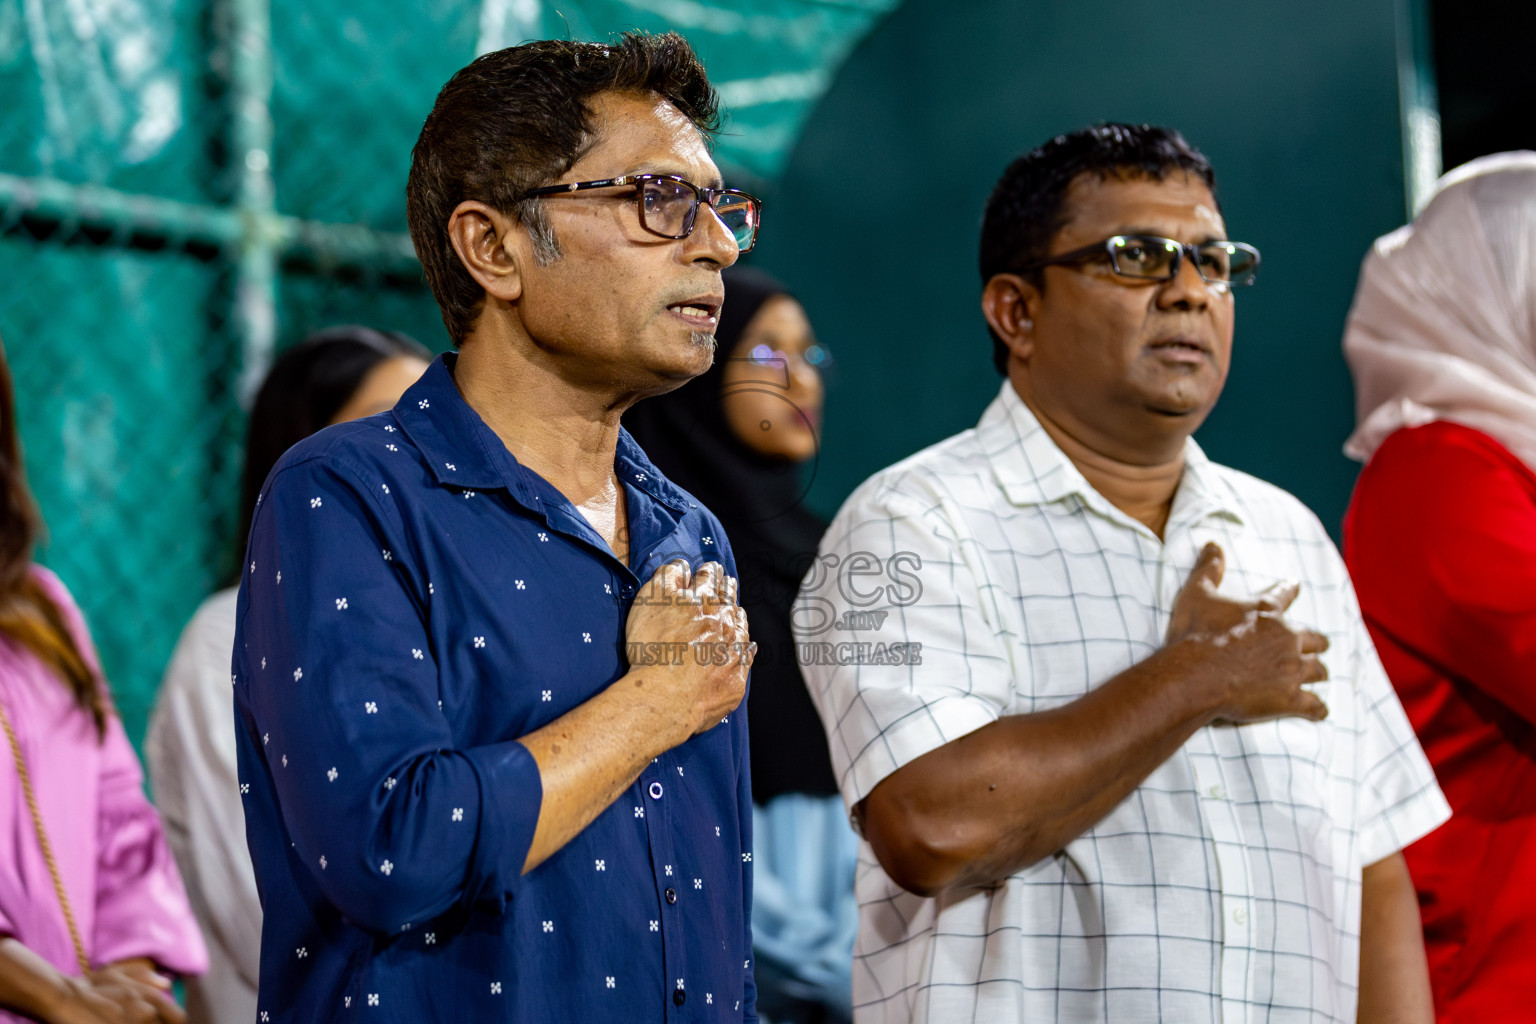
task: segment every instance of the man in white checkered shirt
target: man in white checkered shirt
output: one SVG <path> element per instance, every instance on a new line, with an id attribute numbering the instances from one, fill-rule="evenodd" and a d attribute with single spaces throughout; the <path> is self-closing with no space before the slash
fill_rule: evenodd
<path id="1" fill-rule="evenodd" d="M 851 496 L 829 529 L 795 610 L 799 657 L 828 733 L 843 793 L 865 840 L 857 884 L 862 914 L 853 979 L 856 1022 L 1164 1021 L 1179 1022 L 1432 1021 L 1432 1008 L 1414 891 L 1398 850 L 1443 822 L 1450 812 L 1367 636 L 1345 568 L 1317 518 L 1286 492 L 1208 460 L 1190 437 L 1217 401 L 1230 362 L 1234 288 L 1253 280 L 1258 251 L 1227 240 L 1208 161 L 1169 129 L 1107 125 L 1055 139 L 1009 167 L 988 203 L 981 243 L 982 304 L 1005 385 L 976 426 L 875 475 Z"/>

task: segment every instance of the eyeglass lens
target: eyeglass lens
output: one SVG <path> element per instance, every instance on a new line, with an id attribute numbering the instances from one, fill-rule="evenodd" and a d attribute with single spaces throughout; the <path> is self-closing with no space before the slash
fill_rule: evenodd
<path id="1" fill-rule="evenodd" d="M 780 365 L 787 366 L 792 357 L 786 351 L 773 348 L 765 344 L 759 344 L 750 351 L 749 356 L 752 362 L 758 365 Z M 798 358 L 817 370 L 824 370 L 830 367 L 833 361 L 831 353 L 821 344 L 811 344 Z"/>
<path id="2" fill-rule="evenodd" d="M 1172 240 L 1140 236 L 1122 236 L 1111 240 L 1110 251 L 1116 272 L 1126 276 L 1167 280 L 1173 276 L 1175 264 L 1182 256 L 1182 248 Z M 1196 247 L 1198 272 L 1204 280 L 1237 286 L 1249 283 L 1256 272 L 1258 261 L 1257 253 L 1247 246 L 1222 241 L 1207 243 Z"/>
<path id="3" fill-rule="evenodd" d="M 641 213 L 648 230 L 670 237 L 685 237 L 693 227 L 698 199 L 692 188 L 682 182 L 660 179 L 645 182 L 642 186 Z M 729 194 L 713 196 L 712 207 L 733 237 L 739 249 L 745 250 L 752 246 L 757 228 L 757 217 L 754 204 L 744 196 Z"/>

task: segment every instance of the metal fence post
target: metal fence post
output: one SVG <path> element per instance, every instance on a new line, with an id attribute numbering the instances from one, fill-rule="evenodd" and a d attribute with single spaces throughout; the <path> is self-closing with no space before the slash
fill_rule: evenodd
<path id="1" fill-rule="evenodd" d="M 233 312 L 242 341 L 242 368 L 238 393 L 243 404 L 250 404 L 270 362 L 276 338 L 278 267 L 281 232 L 275 216 L 275 190 L 272 172 L 273 127 L 271 109 L 273 82 L 271 42 L 271 13 L 269 0 L 228 0 L 231 41 L 229 65 L 232 149 L 236 180 L 235 201 L 243 226 L 235 275 L 235 307 Z"/>

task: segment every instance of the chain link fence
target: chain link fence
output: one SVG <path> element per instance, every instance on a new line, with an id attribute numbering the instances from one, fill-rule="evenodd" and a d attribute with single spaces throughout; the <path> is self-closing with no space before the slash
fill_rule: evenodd
<path id="1" fill-rule="evenodd" d="M 273 353 L 322 325 L 353 322 L 406 331 L 439 350 L 447 341 L 404 232 L 403 190 L 411 145 L 437 90 L 450 74 L 478 53 L 542 36 L 600 39 L 626 29 L 682 31 L 702 54 L 731 114 L 716 156 L 731 179 L 769 192 L 807 113 L 850 47 L 900 0 L 647 0 L 482 0 L 384 0 L 366 7 L 335 0 L 0 0 L 0 336 L 13 371 L 30 480 L 50 529 L 37 557 L 64 578 L 86 613 L 130 735 L 139 740 L 170 648 L 195 605 L 233 572 L 244 406 Z"/>

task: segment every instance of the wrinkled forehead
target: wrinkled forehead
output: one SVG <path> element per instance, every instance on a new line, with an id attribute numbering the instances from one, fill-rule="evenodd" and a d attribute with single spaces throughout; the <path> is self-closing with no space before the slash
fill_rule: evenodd
<path id="1" fill-rule="evenodd" d="M 572 167 L 576 171 L 590 170 L 600 176 L 640 173 L 678 174 L 701 186 L 719 185 L 720 174 L 704 136 L 687 116 L 664 97 L 655 93 L 609 91 L 597 95 L 588 103 L 593 130 L 591 143 Z"/>

